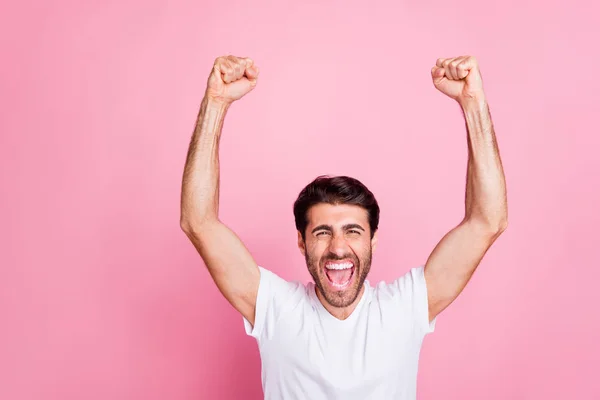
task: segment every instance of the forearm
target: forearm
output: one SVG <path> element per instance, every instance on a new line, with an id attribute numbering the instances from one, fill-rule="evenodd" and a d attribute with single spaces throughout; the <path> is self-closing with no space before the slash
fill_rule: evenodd
<path id="1" fill-rule="evenodd" d="M 181 200 L 181 212 L 180 223 L 184 230 L 196 227 L 208 221 L 218 220 L 219 190 L 219 143 L 224 119 L 229 106 L 223 103 L 212 101 L 206 96 L 202 102 L 190 144 L 183 176 Z"/>
<path id="2" fill-rule="evenodd" d="M 507 222 L 507 202 L 505 178 L 491 117 L 487 103 L 484 99 L 473 99 L 461 103 L 467 129 L 468 147 L 468 160 L 465 205 L 465 220 L 481 223 L 493 230 L 503 230 Z"/>

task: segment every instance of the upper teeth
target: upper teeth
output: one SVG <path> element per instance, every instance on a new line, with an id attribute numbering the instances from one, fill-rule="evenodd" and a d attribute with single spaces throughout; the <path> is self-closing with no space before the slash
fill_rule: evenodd
<path id="1" fill-rule="evenodd" d="M 331 263 L 326 265 L 326 267 L 329 269 L 339 270 L 348 269 L 352 267 L 354 265 L 351 263 Z"/>

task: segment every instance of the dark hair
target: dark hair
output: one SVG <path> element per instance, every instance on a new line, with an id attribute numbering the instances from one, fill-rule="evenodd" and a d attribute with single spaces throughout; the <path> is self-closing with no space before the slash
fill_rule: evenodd
<path id="1" fill-rule="evenodd" d="M 363 184 L 357 179 L 345 176 L 340 176 L 332 177 L 324 175 L 318 177 L 306 186 L 300 193 L 294 204 L 294 212 L 296 228 L 301 234 L 303 239 L 305 239 L 305 231 L 308 224 L 307 214 L 310 207 L 320 203 L 326 203 L 334 205 L 341 204 L 346 204 L 357 205 L 367 210 L 369 222 L 371 239 L 378 228 L 380 210 L 377 202 L 372 192 Z"/>

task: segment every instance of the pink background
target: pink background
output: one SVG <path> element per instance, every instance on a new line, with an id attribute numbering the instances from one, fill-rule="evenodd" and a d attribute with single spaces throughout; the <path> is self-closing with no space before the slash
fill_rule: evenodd
<path id="1" fill-rule="evenodd" d="M 229 54 L 252 57 L 262 69 L 258 88 L 229 110 L 222 143 L 221 217 L 241 236 L 259 263 L 290 279 L 309 279 L 297 245 L 291 206 L 300 189 L 318 174 L 347 174 L 359 178 L 374 191 L 382 207 L 380 241 L 369 280 L 391 279 L 424 262 L 438 240 L 462 218 L 467 154 L 463 120 L 458 106 L 433 88 L 429 70 L 437 58 L 471 54 L 479 59 L 505 167 L 509 193 L 509 228 L 487 255 L 466 291 L 438 320 L 437 331 L 424 342 L 418 383 L 419 399 L 600 399 L 598 328 L 600 164 L 599 157 L 598 6 L 591 2 L 462 2 L 413 1 L 214 2 L 14 2 L 0 5 L 2 45 L 0 143 L 1 202 L 0 301 L 0 398 L 4 400 L 49 399 L 260 399 L 260 362 L 255 341 L 244 334 L 241 317 L 219 295 L 194 248 L 179 228 L 179 198 L 182 172 L 191 132 L 214 57 Z"/>

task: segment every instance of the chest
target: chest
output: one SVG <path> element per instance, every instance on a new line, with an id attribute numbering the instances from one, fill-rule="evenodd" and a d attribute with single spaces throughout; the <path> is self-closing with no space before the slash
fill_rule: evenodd
<path id="1" fill-rule="evenodd" d="M 372 392 L 376 388 L 381 388 L 390 382 L 397 382 L 401 376 L 406 375 L 405 368 L 412 363 L 414 346 L 411 327 L 402 323 L 401 318 L 382 314 L 379 309 L 366 309 L 350 321 L 336 321 L 326 318 L 315 310 L 307 308 L 300 313 L 282 320 L 277 332 L 261 350 L 263 366 L 270 370 L 276 370 L 283 376 L 295 376 L 299 383 L 304 380 L 312 382 L 317 382 L 336 391 L 336 394 L 363 391 Z"/>

